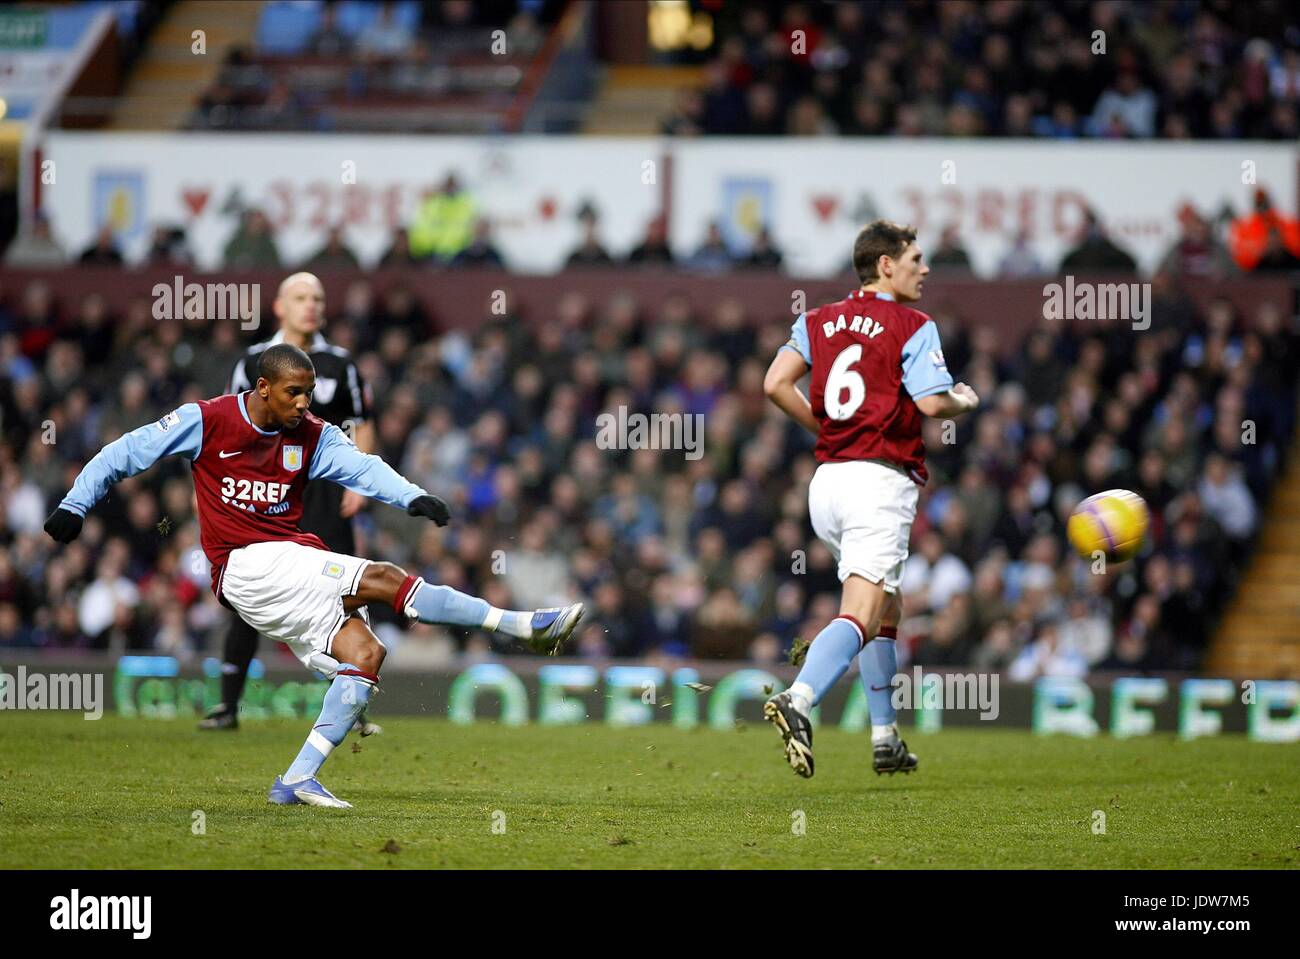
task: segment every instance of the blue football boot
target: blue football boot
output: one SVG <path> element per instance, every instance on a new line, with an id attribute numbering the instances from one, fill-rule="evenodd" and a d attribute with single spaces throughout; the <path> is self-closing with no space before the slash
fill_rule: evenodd
<path id="1" fill-rule="evenodd" d="M 283 783 L 281 776 L 277 776 L 268 794 L 268 802 L 280 805 L 303 804 L 334 808 L 353 808 L 351 804 L 336 797 L 323 787 L 315 777 L 310 778 L 290 785 Z"/>
<path id="2" fill-rule="evenodd" d="M 564 607 L 541 609 L 534 611 L 530 624 L 533 633 L 527 640 L 529 646 L 533 651 L 550 655 L 557 655 L 565 641 L 570 637 L 584 614 L 585 608 L 582 603 L 575 603 Z"/>

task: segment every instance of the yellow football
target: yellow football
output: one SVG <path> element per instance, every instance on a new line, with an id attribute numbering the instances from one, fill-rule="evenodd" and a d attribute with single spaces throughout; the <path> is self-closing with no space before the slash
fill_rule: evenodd
<path id="1" fill-rule="evenodd" d="M 1133 492 L 1121 489 L 1112 489 L 1089 496 L 1076 507 L 1068 521 L 1067 536 L 1077 552 L 1086 559 L 1094 559 L 1099 552 L 1112 562 L 1122 562 L 1133 557 L 1141 547 L 1149 526 L 1149 510 L 1144 500 Z"/>

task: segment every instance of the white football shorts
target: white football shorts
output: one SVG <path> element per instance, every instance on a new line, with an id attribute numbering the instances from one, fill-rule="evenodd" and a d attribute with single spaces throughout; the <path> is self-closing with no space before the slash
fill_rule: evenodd
<path id="1" fill-rule="evenodd" d="M 287 644 L 298 659 L 310 669 L 313 652 L 330 655 L 333 639 L 349 615 L 344 608 L 344 598 L 354 594 L 369 560 L 286 541 L 266 541 L 237 549 L 229 553 L 218 589 L 235 611 L 263 636 Z"/>
<path id="2" fill-rule="evenodd" d="M 904 472 L 874 461 L 821 463 L 809 485 L 809 512 L 814 531 L 830 550 L 838 563 L 838 576 L 841 583 L 854 573 L 882 586 L 887 593 L 897 594 L 907 558 L 911 527 L 916 514 L 919 488 Z"/>

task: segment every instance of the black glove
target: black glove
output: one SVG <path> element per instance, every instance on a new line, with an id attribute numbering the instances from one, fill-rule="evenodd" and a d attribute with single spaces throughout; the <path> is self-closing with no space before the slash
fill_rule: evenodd
<path id="1" fill-rule="evenodd" d="M 73 512 L 59 507 L 49 517 L 44 525 L 44 530 L 56 541 L 62 543 L 70 543 L 78 537 L 82 529 L 83 521 L 82 517 Z"/>
<path id="2" fill-rule="evenodd" d="M 414 516 L 422 516 L 431 520 L 440 527 L 445 526 L 449 520 L 450 512 L 446 503 L 441 499 L 435 496 L 426 494 L 416 497 L 407 507 L 408 514 Z"/>

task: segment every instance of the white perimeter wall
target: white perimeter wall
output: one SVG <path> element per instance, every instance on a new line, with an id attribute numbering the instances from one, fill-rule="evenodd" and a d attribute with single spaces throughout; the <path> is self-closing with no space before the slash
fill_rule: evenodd
<path id="1" fill-rule="evenodd" d="M 528 272 L 556 271 L 581 237 L 575 211 L 588 198 L 601 211 L 603 240 L 616 256 L 636 245 L 648 221 L 670 196 L 673 250 L 685 256 L 700 243 L 708 219 L 720 219 L 730 240 L 742 248 L 756 223 L 768 221 L 793 275 L 829 275 L 846 263 L 857 226 L 877 215 L 917 224 L 924 249 L 934 249 L 943 225 L 957 223 L 979 275 L 991 276 L 1019 227 L 1029 228 L 1037 255 L 1052 269 L 1072 241 L 1085 203 L 1097 209 L 1113 235 L 1150 272 L 1178 232 L 1177 211 L 1188 201 L 1204 214 L 1248 210 L 1256 183 L 1268 189 L 1278 207 L 1294 216 L 1299 152 L 1293 145 L 1249 142 L 1222 144 L 848 139 L 728 138 L 678 141 L 652 138 L 408 137 L 307 134 L 118 134 L 51 131 L 43 138 L 41 159 L 52 162 L 53 182 L 41 186 L 41 204 L 68 250 L 80 252 L 106 217 L 119 226 L 128 257 L 142 256 L 154 222 L 183 223 L 202 267 L 217 268 L 240 205 L 261 205 L 276 225 L 281 255 L 292 265 L 319 247 L 327 224 L 345 221 L 348 240 L 366 265 L 379 258 L 395 225 L 408 221 L 422 194 L 454 170 L 496 226 L 496 240 L 511 267 Z M 355 170 L 355 186 L 343 182 L 346 169 Z"/>

